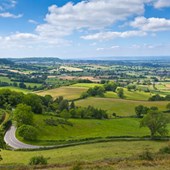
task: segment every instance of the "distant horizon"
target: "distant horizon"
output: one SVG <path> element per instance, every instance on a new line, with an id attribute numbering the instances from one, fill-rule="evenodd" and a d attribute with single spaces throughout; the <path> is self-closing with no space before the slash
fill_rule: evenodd
<path id="1" fill-rule="evenodd" d="M 32 57 L 7 57 L 9 58 L 4 57 L 0 58 L 1 59 L 27 59 L 31 58 L 29 59 L 48 58 L 54 58 L 64 60 L 118 60 L 116 61 L 121 60 L 119 61 L 124 60 L 145 60 L 143 59 L 148 60 L 159 60 L 163 59 L 166 60 L 170 60 L 170 56 L 110 56 L 96 57 L 76 58 L 77 57 L 69 58 L 62 57 L 52 56 L 36 56 Z"/>

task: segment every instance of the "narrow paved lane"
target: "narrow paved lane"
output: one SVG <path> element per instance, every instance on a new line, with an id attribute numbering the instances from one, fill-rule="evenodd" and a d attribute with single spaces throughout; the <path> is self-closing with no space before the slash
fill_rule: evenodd
<path id="1" fill-rule="evenodd" d="M 40 146 L 36 146 L 23 143 L 18 140 L 15 136 L 16 128 L 13 126 L 11 126 L 11 127 L 6 133 L 4 137 L 4 139 L 5 143 L 9 145 L 11 147 L 15 149 L 37 149 L 42 147 Z"/>

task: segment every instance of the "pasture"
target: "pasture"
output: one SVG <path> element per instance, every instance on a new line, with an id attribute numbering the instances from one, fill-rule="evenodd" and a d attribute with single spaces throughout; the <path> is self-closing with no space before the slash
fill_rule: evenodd
<path id="1" fill-rule="evenodd" d="M 71 85 L 73 87 L 81 87 L 88 88 L 92 88 L 96 86 L 104 86 L 102 84 L 94 83 L 79 83 Z"/>
<path id="2" fill-rule="evenodd" d="M 66 87 L 62 87 L 53 89 L 47 90 L 36 92 L 36 94 L 43 96 L 47 95 L 51 95 L 54 98 L 58 98 L 56 97 L 62 96 L 66 99 L 71 100 L 76 99 L 80 97 L 81 93 L 85 92 L 88 89 L 83 87 L 78 87 L 64 86 Z"/>
<path id="3" fill-rule="evenodd" d="M 51 126 L 46 124 L 44 120 L 47 119 L 51 118 L 53 116 L 38 115 L 34 115 L 34 123 L 38 130 L 39 134 L 37 139 L 38 140 L 34 142 L 34 144 L 45 145 L 52 145 L 61 143 L 66 142 L 72 140 L 78 140 L 76 141 L 92 138 L 97 138 L 116 137 L 127 136 L 136 137 L 140 137 L 144 136 L 149 135 L 149 132 L 147 128 L 141 128 L 139 127 L 140 121 L 140 119 L 132 118 L 110 119 L 106 120 L 90 119 L 69 119 L 69 122 L 71 122 L 73 126 L 65 125 Z M 18 135 L 16 136 L 21 140 L 22 140 Z M 55 117 L 53 117 L 53 119 L 58 119 Z M 27 143 L 29 141 L 23 141 Z"/>
<path id="4" fill-rule="evenodd" d="M 161 111 L 165 111 L 166 109 L 166 105 L 170 102 L 166 101 L 159 101 L 155 102 L 147 101 L 143 101 L 127 100 L 121 99 L 103 98 L 97 98 L 92 97 L 85 99 L 77 101 L 76 100 L 76 105 L 79 106 L 86 107 L 90 105 L 100 109 L 107 110 L 109 114 L 115 113 L 120 116 L 130 116 L 135 115 L 135 107 L 139 105 L 143 105 L 149 107 L 154 106 L 158 107 Z"/>

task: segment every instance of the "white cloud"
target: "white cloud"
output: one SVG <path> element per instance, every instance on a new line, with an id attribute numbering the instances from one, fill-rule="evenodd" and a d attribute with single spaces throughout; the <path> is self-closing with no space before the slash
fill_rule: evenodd
<path id="1" fill-rule="evenodd" d="M 145 32 L 141 31 L 127 31 L 123 32 L 102 32 L 94 34 L 84 36 L 80 37 L 86 40 L 108 40 L 116 38 L 126 38 L 130 37 L 139 36 L 139 37 L 141 36 L 145 36 L 146 34 Z"/>
<path id="2" fill-rule="evenodd" d="M 159 0 L 155 2 L 154 5 L 155 8 L 159 8 L 170 7 L 170 0 Z"/>
<path id="3" fill-rule="evenodd" d="M 38 22 L 34 20 L 30 19 L 29 18 L 28 22 L 36 25 L 38 24 Z"/>
<path id="4" fill-rule="evenodd" d="M 61 36 L 65 36 L 69 35 L 75 31 L 82 29 L 95 30 L 101 30 L 113 25 L 114 23 L 118 21 L 127 19 L 128 17 L 136 15 L 140 15 L 144 13 L 144 4 L 150 0 L 94 0 L 90 0 L 88 1 L 83 1 L 76 4 L 71 3 L 67 3 L 67 4 L 61 7 L 59 7 L 55 5 L 50 6 L 49 9 L 49 13 L 47 14 L 45 19 L 46 23 L 44 24 L 39 25 L 36 30 L 40 35 L 47 36 L 54 36 L 56 37 Z"/>
<path id="5" fill-rule="evenodd" d="M 14 18 L 15 19 L 20 18 L 24 15 L 21 14 L 15 15 L 11 13 L 7 12 L 3 12 L 5 13 L 0 13 L 0 17 L 5 18 Z"/>
<path id="6" fill-rule="evenodd" d="M 34 38 L 34 40 L 38 38 L 38 36 L 34 34 L 28 33 L 17 33 L 15 34 L 14 34 L 10 36 L 5 37 L 6 40 L 11 40 L 9 41 L 14 40 L 29 40 L 27 39 L 33 40 Z"/>
<path id="7" fill-rule="evenodd" d="M 104 47 L 96 48 L 96 51 L 108 51 L 120 48 L 120 46 L 118 45 L 114 45 L 110 47 Z"/>
<path id="8" fill-rule="evenodd" d="M 140 17 L 136 17 L 134 21 L 130 23 L 131 26 L 139 29 L 145 31 L 150 31 L 154 32 L 159 31 L 163 31 L 170 30 L 170 19 L 160 18 L 150 18 Z"/>

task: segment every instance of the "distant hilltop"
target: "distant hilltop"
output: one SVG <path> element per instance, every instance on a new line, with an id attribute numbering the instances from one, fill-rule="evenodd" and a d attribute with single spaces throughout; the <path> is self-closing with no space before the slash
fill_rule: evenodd
<path id="1" fill-rule="evenodd" d="M 51 63 L 62 62 L 62 59 L 55 57 L 31 57 L 29 58 L 9 58 L 9 60 L 14 62 L 17 63 Z"/>
<path id="2" fill-rule="evenodd" d="M 10 60 L 6 59 L 0 59 L 0 64 L 3 65 L 12 65 L 14 63 Z"/>

